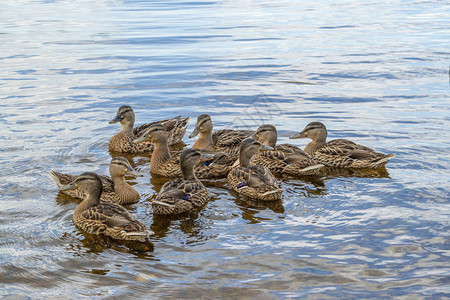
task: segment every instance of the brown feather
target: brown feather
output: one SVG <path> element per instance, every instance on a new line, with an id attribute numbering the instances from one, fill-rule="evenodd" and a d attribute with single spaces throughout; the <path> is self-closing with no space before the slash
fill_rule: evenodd
<path id="1" fill-rule="evenodd" d="M 298 147 L 290 144 L 281 144 L 274 147 L 275 150 L 263 151 L 252 157 L 252 162 L 258 165 L 266 166 L 271 171 L 275 173 L 294 175 L 310 175 L 317 174 L 317 171 L 323 166 L 314 161 L 311 157 Z"/>
<path id="2" fill-rule="evenodd" d="M 250 168 L 237 167 L 230 171 L 228 175 L 228 184 L 233 190 L 247 197 L 254 199 L 266 201 L 275 201 L 280 199 L 283 191 L 276 180 L 271 173 L 269 169 L 263 166 L 254 166 L 256 165 L 248 167 Z M 238 186 L 244 184 L 246 185 L 243 188 Z"/>
<path id="3" fill-rule="evenodd" d="M 150 152 L 153 151 L 153 143 L 150 141 L 143 142 L 138 144 L 133 143 L 134 140 L 142 136 L 149 127 L 153 124 L 162 124 L 168 129 L 168 144 L 171 145 L 182 142 L 182 139 L 186 131 L 187 125 L 190 118 L 181 118 L 181 116 L 177 116 L 177 117 L 169 119 L 151 122 L 135 127 L 131 133 L 126 133 L 121 131 L 115 134 L 111 139 L 109 143 L 109 150 L 117 152 L 134 153 Z"/>

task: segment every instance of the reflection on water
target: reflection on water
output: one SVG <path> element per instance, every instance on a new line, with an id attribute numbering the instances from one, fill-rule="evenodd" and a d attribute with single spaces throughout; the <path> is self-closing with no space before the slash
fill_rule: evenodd
<path id="1" fill-rule="evenodd" d="M 448 296 L 449 162 L 448 8 L 439 1 L 382 3 L 327 1 L 300 4 L 295 1 L 228 1 L 214 2 L 94 1 L 88 0 L 75 3 L 66 1 L 4 1 L 0 21 L 0 99 L 0 191 L 0 297 L 23 298 L 89 297 L 140 298 L 265 298 L 436 298 Z M 281 201 L 264 204 L 245 199 L 228 190 L 226 179 L 204 181 L 212 198 L 202 209 L 176 217 L 153 216 L 151 202 L 167 179 L 149 175 L 151 154 L 133 155 L 108 153 L 108 141 L 120 128 L 107 123 L 124 103 L 134 108 L 137 125 L 182 114 L 192 118 L 187 133 L 192 131 L 197 115 L 209 112 L 216 128 L 255 128 L 267 122 L 277 126 L 280 144 L 313 120 L 325 123 L 331 139 L 346 138 L 381 152 L 397 154 L 385 168 L 375 170 L 326 170 L 316 176 L 292 177 L 278 176 L 285 191 Z M 153 232 L 149 244 L 141 248 L 83 234 L 72 224 L 72 214 L 79 201 L 61 194 L 46 174 L 51 170 L 74 174 L 90 171 L 108 175 L 109 161 L 116 155 L 125 156 L 145 177 L 125 177 L 141 194 L 141 202 L 126 207 Z M 186 136 L 184 141 L 188 147 L 195 141 Z M 306 141 L 297 141 L 296 145 L 304 148 Z"/>

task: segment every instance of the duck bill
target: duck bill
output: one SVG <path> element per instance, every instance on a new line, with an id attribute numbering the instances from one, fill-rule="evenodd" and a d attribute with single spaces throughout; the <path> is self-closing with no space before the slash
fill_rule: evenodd
<path id="1" fill-rule="evenodd" d="M 198 127 L 195 127 L 195 128 L 192 133 L 187 137 L 192 138 L 198 135 L 199 134 L 199 130 Z"/>
<path id="2" fill-rule="evenodd" d="M 201 156 L 200 161 L 203 162 L 209 161 L 213 159 L 214 157 L 214 155 L 212 154 L 206 154 L 202 153 Z"/>
<path id="3" fill-rule="evenodd" d="M 73 182 L 69 183 L 70 184 L 60 186 L 59 189 L 61 191 L 72 190 L 77 188 L 75 184 L 75 182 Z"/>
<path id="4" fill-rule="evenodd" d="M 274 148 L 270 146 L 266 145 L 261 145 L 260 150 L 264 151 L 273 150 L 274 150 Z"/>
<path id="5" fill-rule="evenodd" d="M 133 169 L 128 169 L 126 172 L 126 174 L 131 175 L 137 177 L 143 177 L 143 175 L 135 170 Z"/>
<path id="6" fill-rule="evenodd" d="M 124 119 L 119 115 L 116 115 L 115 118 L 110 121 L 109 120 L 109 124 L 113 124 L 121 121 Z"/>
<path id="7" fill-rule="evenodd" d="M 136 144 L 147 141 L 147 138 L 144 136 L 142 136 L 138 138 L 132 141 L 134 142 L 132 143 Z"/>
<path id="8" fill-rule="evenodd" d="M 294 139 L 305 138 L 306 136 L 303 130 L 302 132 L 295 134 L 289 137 L 289 139 Z"/>

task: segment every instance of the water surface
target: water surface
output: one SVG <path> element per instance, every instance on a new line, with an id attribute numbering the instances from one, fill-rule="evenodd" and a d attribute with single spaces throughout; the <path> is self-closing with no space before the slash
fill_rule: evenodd
<path id="1" fill-rule="evenodd" d="M 0 16 L 0 161 L 2 167 L 0 173 L 0 295 L 45 298 L 64 295 L 70 298 L 94 297 L 183 298 L 344 298 L 348 299 L 401 297 L 434 299 L 449 296 L 449 124 L 449 5 L 441 1 L 361 2 L 347 1 L 196 1 L 25 1 L 4 1 Z M 213 199 L 200 211 L 173 219 L 153 216 L 150 202 L 164 182 L 149 175 L 149 156 L 127 156 L 145 177 L 128 179 L 142 195 L 142 201 L 128 208 L 156 233 L 150 237 L 155 250 L 142 253 L 84 235 L 70 221 L 78 201 L 59 194 L 47 174 L 51 169 L 74 174 L 90 171 L 106 174 L 111 156 L 107 150 L 108 140 L 119 128 L 108 124 L 123 103 L 134 107 L 138 124 L 181 114 L 192 117 L 188 130 L 192 131 L 196 115 L 207 112 L 212 116 L 216 129 L 234 127 L 255 128 L 265 122 L 278 126 L 280 143 L 312 121 L 322 121 L 328 126 L 330 138 L 348 138 L 382 152 L 396 154 L 385 170 L 369 174 L 347 173 L 309 178 L 279 178 L 286 191 L 281 202 L 266 205 L 245 201 L 227 190 L 226 180 L 206 181 Z M 304 147 L 306 140 L 294 140 L 295 144 Z M 184 136 L 187 146 L 194 141 Z"/>

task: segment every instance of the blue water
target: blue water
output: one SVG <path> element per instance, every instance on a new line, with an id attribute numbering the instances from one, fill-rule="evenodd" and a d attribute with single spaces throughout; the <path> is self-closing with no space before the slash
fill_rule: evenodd
<path id="1" fill-rule="evenodd" d="M 449 198 L 450 136 L 449 49 L 450 5 L 444 1 L 318 1 L 166 1 L 5 1 L 0 14 L 0 297 L 48 299 L 52 297 L 85 298 L 131 297 L 140 298 L 229 298 L 266 299 L 288 298 L 348 299 L 375 298 L 436 299 L 450 296 Z M 134 107 L 138 124 L 177 115 L 190 116 L 189 133 L 198 114 L 210 113 L 216 128 L 254 128 L 264 123 L 276 124 L 280 142 L 294 142 L 303 148 L 306 140 L 287 140 L 312 120 L 326 123 L 330 139 L 345 138 L 395 156 L 384 171 L 365 175 L 346 173 L 312 179 L 279 178 L 285 191 L 282 202 L 269 205 L 247 202 L 228 191 L 225 179 L 205 182 L 213 197 L 204 209 L 192 215 L 171 218 L 153 217 L 150 203 L 163 183 L 149 175 L 149 155 L 126 157 L 146 176 L 130 180 L 143 199 L 129 209 L 156 233 L 150 237 L 155 250 L 141 253 L 84 236 L 70 221 L 78 201 L 59 194 L 47 174 L 51 169 L 74 174 L 90 171 L 107 174 L 109 161 L 108 140 L 120 127 L 108 124 L 123 103 Z M 195 140 L 184 137 L 187 146 Z"/>

